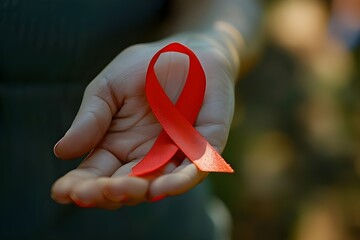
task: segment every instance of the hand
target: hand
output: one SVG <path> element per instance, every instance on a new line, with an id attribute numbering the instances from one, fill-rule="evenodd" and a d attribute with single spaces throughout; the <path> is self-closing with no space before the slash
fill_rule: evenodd
<path id="1" fill-rule="evenodd" d="M 175 195 L 183 193 L 195 186 L 206 177 L 207 173 L 199 171 L 194 164 L 185 159 L 180 165 L 174 160 L 157 173 L 146 178 L 129 176 L 132 168 L 146 155 L 162 128 L 152 113 L 146 99 L 144 88 L 146 72 L 150 58 L 161 48 L 172 41 L 178 41 L 184 43 L 194 51 L 202 64 L 207 77 L 207 87 L 204 102 L 194 127 L 205 137 L 214 148 L 221 152 L 225 146 L 232 117 L 234 100 L 233 92 L 234 76 L 228 59 L 218 44 L 214 41 L 196 36 L 187 35 L 178 38 L 164 40 L 160 42 L 132 46 L 118 55 L 86 88 L 80 109 L 72 125 L 61 140 L 54 146 L 54 152 L 59 158 L 68 159 L 78 157 L 90 152 L 78 167 L 56 181 L 52 189 L 52 198 L 59 203 L 69 203 L 73 202 L 84 207 L 98 207 L 108 209 L 115 209 L 125 205 L 133 205 L 145 201 L 165 196 Z M 155 68 L 159 80 L 167 94 L 173 101 L 177 98 L 186 79 L 188 61 L 187 56 L 179 53 L 165 53 L 158 59 Z"/>

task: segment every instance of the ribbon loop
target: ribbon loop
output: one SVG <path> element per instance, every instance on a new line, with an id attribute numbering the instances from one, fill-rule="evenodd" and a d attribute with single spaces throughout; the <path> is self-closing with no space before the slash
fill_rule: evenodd
<path id="1" fill-rule="evenodd" d="M 199 170 L 209 172 L 233 172 L 233 170 L 208 142 L 194 129 L 193 125 L 202 106 L 206 85 L 206 79 L 204 71 L 197 57 L 190 49 L 179 43 L 171 43 L 160 50 L 154 55 L 149 64 L 146 77 L 145 90 L 148 102 L 154 114 L 163 128 L 153 146 L 143 160 L 132 168 L 132 175 L 141 176 L 156 171 L 161 168 L 173 158 L 176 154 L 181 152 L 197 166 Z M 175 105 L 171 101 L 164 91 L 157 78 L 154 68 L 155 63 L 163 52 L 178 52 L 188 55 L 189 59 L 189 68 L 186 81 L 182 91 Z"/>

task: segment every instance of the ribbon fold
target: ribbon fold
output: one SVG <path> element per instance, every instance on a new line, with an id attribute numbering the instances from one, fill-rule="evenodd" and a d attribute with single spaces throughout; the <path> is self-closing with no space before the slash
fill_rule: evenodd
<path id="1" fill-rule="evenodd" d="M 147 71 L 145 89 L 148 102 L 154 114 L 163 128 L 151 149 L 144 158 L 137 165 L 132 168 L 132 175 L 139 176 L 149 174 L 158 170 L 165 166 L 171 159 L 175 157 L 184 159 L 185 156 L 195 164 L 199 170 L 209 172 L 233 172 L 233 169 L 226 162 L 197 130 L 193 126 L 202 105 L 206 86 L 206 80 L 205 73 L 200 62 L 194 53 L 187 47 L 179 43 L 174 42 L 161 49 L 154 55 L 149 64 Z M 160 55 L 166 52 L 178 52 L 188 55 L 189 59 L 189 68 L 187 78 L 182 91 L 175 105 L 171 101 L 164 91 L 157 78 L 154 68 L 156 62 Z"/>

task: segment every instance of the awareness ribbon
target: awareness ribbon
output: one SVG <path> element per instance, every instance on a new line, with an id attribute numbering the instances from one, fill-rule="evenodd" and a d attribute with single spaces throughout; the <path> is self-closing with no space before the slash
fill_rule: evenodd
<path id="1" fill-rule="evenodd" d="M 132 168 L 132 175 L 137 176 L 145 175 L 151 173 L 160 169 L 174 157 L 186 157 L 194 163 L 199 170 L 209 172 L 233 172 L 233 170 L 220 155 L 193 126 L 202 105 L 205 92 L 206 82 L 205 74 L 200 62 L 194 53 L 187 47 L 179 43 L 174 42 L 161 49 L 154 55 L 149 64 L 147 71 L 145 89 L 148 102 L 154 114 L 163 128 L 151 149 L 144 158 L 137 165 Z M 189 59 L 189 68 L 187 78 L 182 91 L 175 105 L 171 101 L 164 91 L 157 78 L 154 68 L 155 63 L 161 54 L 166 52 L 178 52 L 188 55 Z"/>

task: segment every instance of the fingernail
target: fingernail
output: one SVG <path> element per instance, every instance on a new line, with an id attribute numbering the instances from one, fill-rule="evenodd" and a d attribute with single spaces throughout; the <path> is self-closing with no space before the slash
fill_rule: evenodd
<path id="1" fill-rule="evenodd" d="M 67 198 L 61 198 L 57 196 L 53 193 L 51 193 L 50 197 L 55 201 L 60 204 L 68 204 L 72 202 L 71 199 Z"/>
<path id="2" fill-rule="evenodd" d="M 150 199 L 150 202 L 155 202 L 163 200 L 165 197 L 166 199 L 166 195 L 160 195 L 155 197 L 154 197 Z"/>
<path id="3" fill-rule="evenodd" d="M 87 203 L 83 201 L 82 201 L 75 196 L 76 195 L 71 195 L 70 197 L 74 203 L 78 206 L 82 208 L 90 208 L 95 206 L 95 204 L 93 203 Z"/>
<path id="4" fill-rule="evenodd" d="M 59 158 L 59 156 L 57 152 L 56 153 L 56 149 L 59 144 L 62 140 L 62 138 L 54 145 L 53 150 L 53 152 L 56 157 Z"/>
<path id="5" fill-rule="evenodd" d="M 105 191 L 104 194 L 108 199 L 114 202 L 120 202 L 124 203 L 130 199 L 126 196 L 122 195 L 117 196 L 107 191 Z"/>
<path id="6" fill-rule="evenodd" d="M 84 208 L 91 208 L 95 206 L 95 204 L 93 203 L 86 203 L 79 200 L 73 200 L 75 204 L 79 207 Z"/>

